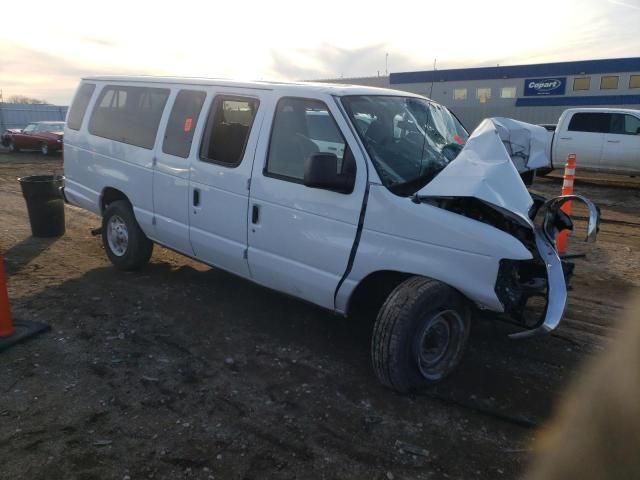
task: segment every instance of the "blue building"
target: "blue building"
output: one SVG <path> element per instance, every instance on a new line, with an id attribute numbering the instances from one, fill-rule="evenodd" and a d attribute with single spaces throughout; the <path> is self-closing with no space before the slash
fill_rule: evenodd
<path id="1" fill-rule="evenodd" d="M 604 107 L 609 106 L 640 109 L 640 57 L 630 58 L 595 60 L 522 65 L 390 73 L 389 77 L 375 77 L 352 79 L 337 79 L 331 81 L 386 87 L 421 94 L 449 107 L 470 130 L 474 129 L 483 118 L 501 116 L 517 119 L 536 124 L 556 123 L 563 110 L 572 107 Z"/>
<path id="2" fill-rule="evenodd" d="M 563 110 L 572 107 L 610 106 L 640 109 L 640 58 L 595 60 L 512 66 L 393 73 L 389 77 L 389 87 L 421 94 L 449 107 L 471 131 L 483 118 L 501 116 L 513 118 L 536 124 L 547 123 L 556 123 Z"/>

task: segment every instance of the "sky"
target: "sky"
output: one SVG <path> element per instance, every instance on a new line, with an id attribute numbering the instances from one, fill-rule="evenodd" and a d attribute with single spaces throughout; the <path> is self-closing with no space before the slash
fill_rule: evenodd
<path id="1" fill-rule="evenodd" d="M 167 2 L 138 0 L 80 1 L 70 0 L 11 2 L 0 11 L 0 87 L 5 99 L 12 95 L 24 95 L 67 106 L 81 77 L 100 74 L 201 76 L 206 77 L 263 80 L 300 80 L 383 75 L 388 72 L 425 70 L 440 69 L 640 56 L 640 0 L 484 0 L 358 1 L 332 0 L 192 1 Z"/>

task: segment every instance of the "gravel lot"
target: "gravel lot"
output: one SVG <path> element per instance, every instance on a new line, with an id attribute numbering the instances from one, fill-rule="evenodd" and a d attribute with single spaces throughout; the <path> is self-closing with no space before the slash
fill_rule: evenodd
<path id="1" fill-rule="evenodd" d="M 197 479 L 291 479 L 295 478 L 420 479 L 434 478 L 471 479 L 518 478 L 527 467 L 540 424 L 544 422 L 585 359 L 605 348 L 629 297 L 640 294 L 640 183 L 636 179 L 597 176 L 579 177 L 576 190 L 598 202 L 604 215 L 598 244 L 580 244 L 573 235 L 569 251 L 587 253 L 587 259 L 578 259 L 566 317 L 558 331 L 551 336 L 517 343 L 505 338 L 515 327 L 490 317 L 475 319 L 469 350 L 458 373 L 445 383 L 417 395 L 399 396 L 377 385 L 369 365 L 369 342 L 373 318 L 344 319 L 157 247 L 150 265 L 138 273 L 121 273 L 109 265 L 98 237 L 91 236 L 90 229 L 99 226 L 98 216 L 67 206 L 67 235 L 51 240 L 32 238 L 16 176 L 62 172 L 62 158 L 0 152 L 0 247 L 4 253 L 14 318 L 46 321 L 53 330 L 0 354 L 0 454 L 3 478 L 58 479 L 192 478 Z M 549 195 L 560 191 L 558 178 L 541 179 L 534 190 Z M 584 231 L 584 222 L 578 220 L 578 234 Z M 578 218 L 586 213 L 576 208 Z"/>

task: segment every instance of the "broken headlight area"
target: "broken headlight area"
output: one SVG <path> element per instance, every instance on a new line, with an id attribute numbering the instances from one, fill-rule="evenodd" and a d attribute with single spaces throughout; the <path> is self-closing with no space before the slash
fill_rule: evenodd
<path id="1" fill-rule="evenodd" d="M 544 325 L 547 317 L 550 297 L 549 280 L 547 266 L 538 253 L 532 260 L 520 261 L 505 259 L 501 260 L 495 286 L 496 295 L 504 307 L 504 312 L 508 319 L 526 328 L 532 332 Z M 556 280 L 564 284 L 566 290 L 575 267 L 574 262 L 559 260 L 561 275 L 557 275 Z M 522 332 L 528 335 L 516 334 L 514 338 L 528 336 L 529 332 Z M 555 301 L 564 301 L 560 298 L 556 298 Z"/>
<path id="2" fill-rule="evenodd" d="M 533 233 L 531 228 L 531 224 L 519 216 L 509 211 L 497 206 L 488 203 L 473 197 L 422 197 L 414 196 L 413 201 L 417 203 L 427 203 L 437 207 L 457 214 L 492 226 L 513 236 L 522 242 L 530 251 L 535 249 L 535 242 Z"/>
<path id="3" fill-rule="evenodd" d="M 517 260 L 505 259 L 501 260 L 495 286 L 495 292 L 509 318 L 527 329 L 511 335 L 511 338 L 524 338 L 550 332 L 559 325 L 566 304 L 567 286 L 574 269 L 573 262 L 561 260 L 556 250 L 555 241 L 557 234 L 565 229 L 572 230 L 573 224 L 570 218 L 561 208 L 567 201 L 578 200 L 585 204 L 589 212 L 589 220 L 586 240 L 594 240 L 599 226 L 599 210 L 591 201 L 579 195 L 566 195 L 547 200 L 540 196 L 532 194 L 532 204 L 526 219 L 513 212 L 472 197 L 435 198 L 415 197 L 413 201 L 426 202 L 438 207 L 493 226 L 518 239 L 532 253 L 532 260 Z M 542 219 L 538 226 L 534 222 L 539 215 Z"/>

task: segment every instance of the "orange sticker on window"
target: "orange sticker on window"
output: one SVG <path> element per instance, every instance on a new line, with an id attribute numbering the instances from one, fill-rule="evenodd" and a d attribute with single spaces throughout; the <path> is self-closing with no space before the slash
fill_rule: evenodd
<path id="1" fill-rule="evenodd" d="M 455 142 L 456 142 L 461 145 L 463 145 L 465 143 L 463 139 L 456 133 L 453 138 Z"/>
<path id="2" fill-rule="evenodd" d="M 192 126 L 192 119 L 191 117 L 187 117 L 185 120 L 184 125 L 184 132 L 188 132 L 191 130 Z"/>

